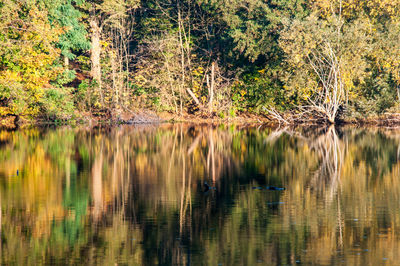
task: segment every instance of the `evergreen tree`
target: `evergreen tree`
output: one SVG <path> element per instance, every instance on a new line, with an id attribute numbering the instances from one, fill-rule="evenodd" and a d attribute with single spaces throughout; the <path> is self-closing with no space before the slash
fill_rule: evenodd
<path id="1" fill-rule="evenodd" d="M 65 32 L 61 35 L 57 46 L 61 49 L 61 54 L 64 56 L 66 65 L 68 65 L 68 60 L 75 58 L 78 52 L 86 51 L 90 49 L 90 43 L 88 39 L 88 34 L 86 30 L 85 26 L 83 22 L 83 15 L 79 8 L 81 6 L 85 3 L 85 0 L 60 0 L 56 1 L 51 1 L 52 3 L 51 9 L 49 9 L 49 17 L 51 22 L 55 22 L 58 26 L 63 28 Z"/>

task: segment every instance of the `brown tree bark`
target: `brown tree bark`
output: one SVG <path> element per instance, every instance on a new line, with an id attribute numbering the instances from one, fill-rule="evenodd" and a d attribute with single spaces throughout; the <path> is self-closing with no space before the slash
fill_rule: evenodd
<path id="1" fill-rule="evenodd" d="M 101 83 L 101 66 L 100 62 L 101 56 L 101 45 L 100 41 L 101 35 L 101 29 L 98 22 L 96 18 L 92 18 L 90 21 L 90 25 L 92 33 L 91 36 L 91 75 L 93 79 L 97 81 L 100 97 L 100 98 L 102 102 Z"/>
<path id="2" fill-rule="evenodd" d="M 207 82 L 209 93 L 209 113 L 212 114 L 213 110 L 213 105 L 214 93 L 215 75 L 215 62 L 213 62 L 211 68 L 211 84 L 209 83 L 209 79 L 207 74 Z"/>

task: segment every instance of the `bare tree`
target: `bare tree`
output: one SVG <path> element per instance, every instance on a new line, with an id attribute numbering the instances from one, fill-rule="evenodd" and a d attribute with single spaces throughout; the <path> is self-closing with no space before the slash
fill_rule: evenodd
<path id="1" fill-rule="evenodd" d="M 341 72 L 340 65 L 340 61 L 330 43 L 326 42 L 323 48 L 319 51 L 313 51 L 307 56 L 310 64 L 318 78 L 323 88 L 317 90 L 313 98 L 309 99 L 310 105 L 305 107 L 312 109 L 323 118 L 327 119 L 329 123 L 334 124 L 339 110 L 346 98 L 343 78 Z"/>
<path id="2" fill-rule="evenodd" d="M 116 1 L 106 0 L 101 1 L 88 1 L 90 18 L 89 23 L 91 30 L 91 73 L 92 77 L 97 83 L 97 88 L 100 99 L 100 102 L 103 106 L 105 96 L 102 74 L 102 57 L 109 56 L 108 60 L 111 68 L 111 84 L 112 92 L 106 92 L 112 96 L 114 106 L 119 107 L 121 99 L 122 93 L 127 91 L 127 75 L 121 74 L 128 70 L 128 63 L 129 43 L 133 32 L 134 16 L 133 12 L 140 4 L 138 0 L 120 0 Z M 104 55 L 104 46 L 107 46 L 111 51 L 108 55 Z M 101 43 L 105 41 L 105 45 Z"/>

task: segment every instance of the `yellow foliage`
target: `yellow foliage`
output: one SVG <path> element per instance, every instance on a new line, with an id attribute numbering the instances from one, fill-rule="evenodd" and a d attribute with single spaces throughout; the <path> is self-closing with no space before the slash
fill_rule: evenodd
<path id="1" fill-rule="evenodd" d="M 311 2 L 315 9 L 319 10 L 322 16 L 329 16 L 334 13 L 338 14 L 341 9 L 341 15 L 345 17 L 352 17 L 356 14 L 360 12 L 368 11 L 370 16 L 375 17 L 386 15 L 392 18 L 398 18 L 400 14 L 400 0 L 333 0 L 313 0 Z"/>
<path id="2" fill-rule="evenodd" d="M 0 41 L 0 54 L 4 59 L 0 66 L 0 88 L 3 88 L 3 93 L 0 97 L 4 99 L 8 99 L 8 105 L 2 113 L 12 113 L 20 115 L 35 115 L 38 108 L 28 107 L 36 104 L 43 96 L 45 87 L 49 87 L 49 82 L 57 77 L 63 70 L 61 67 L 52 67 L 54 60 L 58 58 L 60 54 L 60 50 L 56 48 L 54 44 L 63 32 L 62 28 L 55 26 L 51 26 L 46 12 L 38 9 L 36 5 L 30 5 L 23 7 L 30 11 L 23 15 L 24 9 L 20 6 L 15 6 L 7 2 L 0 10 L 0 35 L 8 36 Z M 17 24 L 21 27 L 8 27 Z M 13 13 L 15 16 L 10 16 L 7 12 Z M 21 14 L 21 19 L 16 14 Z"/>
<path id="3" fill-rule="evenodd" d="M 107 48 L 110 44 L 106 41 L 101 41 L 101 45 L 103 48 Z"/>

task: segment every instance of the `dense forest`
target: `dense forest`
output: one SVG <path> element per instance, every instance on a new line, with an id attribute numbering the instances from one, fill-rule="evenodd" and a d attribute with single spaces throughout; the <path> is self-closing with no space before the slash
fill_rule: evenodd
<path id="1" fill-rule="evenodd" d="M 124 111 L 133 113 L 149 110 L 177 115 L 191 114 L 195 117 L 231 117 L 251 113 L 287 122 L 315 119 L 332 123 L 341 120 L 375 118 L 398 111 L 400 100 L 400 0 L 150 0 L 0 0 L 0 115 L 3 120 L 12 118 L 14 122 L 25 121 L 78 121 L 88 117 L 118 118 Z"/>

